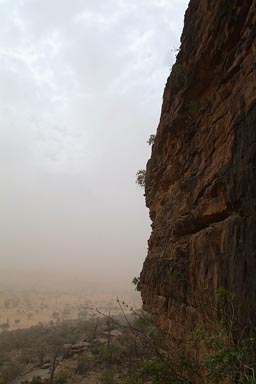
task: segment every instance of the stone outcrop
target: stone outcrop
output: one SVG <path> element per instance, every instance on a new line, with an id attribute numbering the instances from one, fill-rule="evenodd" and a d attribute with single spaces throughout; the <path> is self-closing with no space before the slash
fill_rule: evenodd
<path id="1" fill-rule="evenodd" d="M 152 222 L 152 233 L 149 240 L 148 253 L 141 274 L 141 289 L 144 308 L 155 315 L 161 326 L 172 336 L 182 339 L 188 337 L 195 324 L 202 317 L 201 304 L 216 301 L 216 290 L 221 287 L 235 294 L 239 301 L 241 317 L 256 313 L 256 118 L 256 0 L 191 0 L 185 16 L 185 23 L 181 41 L 181 47 L 165 88 L 161 116 L 152 150 L 152 155 L 147 165 L 145 195 Z"/>

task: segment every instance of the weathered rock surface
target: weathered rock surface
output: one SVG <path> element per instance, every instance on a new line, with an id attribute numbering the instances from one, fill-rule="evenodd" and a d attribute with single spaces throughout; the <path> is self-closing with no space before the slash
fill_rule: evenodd
<path id="1" fill-rule="evenodd" d="M 146 182 L 146 203 L 149 208 L 152 221 L 152 232 L 149 242 L 149 249 L 141 275 L 141 287 L 144 309 L 155 315 L 164 329 L 177 338 L 183 339 L 188 337 L 195 324 L 202 317 L 201 304 L 216 301 L 216 290 L 221 287 L 235 293 L 240 303 L 241 316 L 246 317 L 248 312 L 256 315 L 256 119 L 256 0 L 191 0 L 186 16 L 180 51 L 165 88 L 160 122 L 152 149 L 152 155 L 147 165 Z"/>

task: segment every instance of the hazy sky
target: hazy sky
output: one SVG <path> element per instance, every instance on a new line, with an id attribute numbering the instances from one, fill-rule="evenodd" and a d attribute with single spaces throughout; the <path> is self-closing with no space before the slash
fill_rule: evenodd
<path id="1" fill-rule="evenodd" d="M 150 134 L 155 133 L 159 118 L 163 89 L 178 47 L 188 0 L 0 0 L 0 145 L 1 195 L 0 238 L 1 271 L 11 276 L 12 271 L 29 271 L 37 268 L 52 269 L 57 272 L 76 271 L 85 275 L 106 275 L 119 274 L 126 277 L 138 275 L 147 252 L 147 242 L 150 232 L 150 224 L 144 202 L 143 192 L 135 183 L 136 170 L 144 167 L 150 155 L 150 148 L 146 143 Z"/>

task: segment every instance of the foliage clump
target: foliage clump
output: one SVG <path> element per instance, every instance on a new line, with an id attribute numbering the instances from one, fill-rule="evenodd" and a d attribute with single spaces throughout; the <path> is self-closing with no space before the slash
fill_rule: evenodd
<path id="1" fill-rule="evenodd" d="M 140 277 L 134 277 L 132 281 L 132 284 L 136 285 L 135 286 L 135 290 L 140 291 Z"/>
<path id="2" fill-rule="evenodd" d="M 141 169 L 137 171 L 136 176 L 136 185 L 137 183 L 140 187 L 144 188 L 145 186 L 146 171 L 145 169 Z"/>
<path id="3" fill-rule="evenodd" d="M 238 304 L 233 293 L 221 288 L 216 291 L 217 303 L 215 310 L 218 315 L 218 321 L 211 319 L 197 326 L 193 334 L 194 347 L 203 349 L 205 352 L 202 358 L 201 364 L 208 377 L 209 382 L 214 384 L 231 383 L 243 384 L 245 383 L 256 384 L 256 327 L 250 319 L 241 323 L 238 313 Z"/>
<path id="4" fill-rule="evenodd" d="M 115 383 L 114 376 L 113 372 L 109 370 L 105 371 L 101 374 L 100 379 L 100 384 L 113 384 Z"/>
<path id="5" fill-rule="evenodd" d="M 155 141 L 156 135 L 155 134 L 151 134 L 147 142 L 149 145 L 153 145 Z"/>

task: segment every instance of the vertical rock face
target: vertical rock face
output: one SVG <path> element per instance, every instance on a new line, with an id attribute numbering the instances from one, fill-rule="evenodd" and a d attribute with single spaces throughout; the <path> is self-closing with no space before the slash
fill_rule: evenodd
<path id="1" fill-rule="evenodd" d="M 256 0 L 191 0 L 185 16 L 185 25 L 181 40 L 181 49 L 165 88 L 160 121 L 150 160 L 147 165 L 146 184 L 146 200 L 152 222 L 152 232 L 149 242 L 149 250 L 141 274 L 141 287 L 144 309 L 155 315 L 161 326 L 173 336 L 183 339 L 188 337 L 195 324 L 202 317 L 201 304 L 210 301 L 214 303 L 217 289 L 221 287 L 235 294 L 239 300 L 241 315 L 256 312 L 256 104 Z"/>

